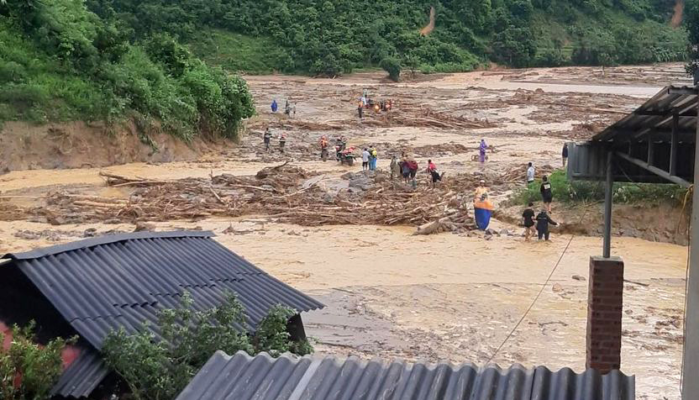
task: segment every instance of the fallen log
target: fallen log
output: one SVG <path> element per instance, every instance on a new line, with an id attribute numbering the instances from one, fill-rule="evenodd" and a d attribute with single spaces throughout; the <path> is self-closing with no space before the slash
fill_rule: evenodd
<path id="1" fill-rule="evenodd" d="M 449 217 L 445 217 L 436 221 L 430 222 L 422 225 L 418 227 L 414 235 L 429 235 L 433 234 L 440 233 L 444 227 L 444 224 L 451 220 Z"/>
<path id="2" fill-rule="evenodd" d="M 165 181 L 151 180 L 140 178 L 128 178 L 121 176 L 104 172 L 100 172 L 99 175 L 105 179 L 108 186 L 118 187 L 127 186 L 147 186 L 162 185 L 168 182 Z"/>

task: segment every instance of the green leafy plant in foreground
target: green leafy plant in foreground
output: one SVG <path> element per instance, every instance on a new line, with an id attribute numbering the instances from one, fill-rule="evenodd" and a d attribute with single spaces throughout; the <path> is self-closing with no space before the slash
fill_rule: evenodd
<path id="1" fill-rule="evenodd" d="M 138 333 L 130 334 L 123 329 L 111 333 L 106 340 L 103 350 L 108 365 L 120 375 L 128 386 L 133 398 L 141 400 L 173 399 L 180 393 L 197 372 L 216 351 L 220 350 L 229 354 L 244 351 L 251 355 L 267 352 L 274 357 L 286 352 L 302 355 L 311 353 L 313 349 L 307 341 L 296 343 L 291 340 L 287 328 L 288 319 L 296 313 L 292 309 L 280 306 L 273 307 L 262 321 L 253 335 L 249 335 L 242 305 L 233 294 L 222 306 L 204 311 L 193 310 L 193 301 L 189 295 L 184 294 L 181 308 L 162 310 L 159 315 L 158 325 L 154 327 L 144 326 Z M 161 338 L 155 336 L 154 331 L 160 332 Z"/>
<path id="2" fill-rule="evenodd" d="M 35 323 L 31 322 L 27 327 L 21 328 L 16 325 L 12 328 L 12 341 L 8 350 L 4 351 L 1 346 L 4 341 L 4 335 L 0 332 L 0 400 L 41 400 L 49 398 L 50 390 L 58 381 L 63 369 L 62 351 L 66 345 L 74 343 L 76 339 L 65 340 L 60 338 L 52 340 L 44 346 L 40 345 L 36 342 L 34 333 Z"/>

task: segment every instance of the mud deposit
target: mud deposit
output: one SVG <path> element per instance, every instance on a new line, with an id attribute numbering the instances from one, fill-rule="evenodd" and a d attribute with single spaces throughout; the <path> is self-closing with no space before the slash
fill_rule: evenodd
<path id="1" fill-rule="evenodd" d="M 524 183 L 526 163 L 533 162 L 541 175 L 561 166 L 560 150 L 565 141 L 584 140 L 633 109 L 665 83 L 684 83 L 681 64 L 607 69 L 575 68 L 485 72 L 438 76 L 419 81 L 387 85 L 380 74 L 363 74 L 330 80 L 274 76 L 249 78 L 260 114 L 248 123 L 248 132 L 238 146 L 204 152 L 195 149 L 196 158 L 171 163 L 133 163 L 99 168 L 112 162 L 96 162 L 71 170 L 16 170 L 0 177 L 0 253 L 25 250 L 110 233 L 139 230 L 212 229 L 220 242 L 278 278 L 326 303 L 327 309 L 303 315 L 308 335 L 316 339 L 317 352 L 345 355 L 398 357 L 414 360 L 536 365 L 584 369 L 588 263 L 590 256 L 601 253 L 601 239 L 596 236 L 602 221 L 595 215 L 586 220 L 586 230 L 556 230 L 550 243 L 525 243 L 511 211 L 493 223 L 489 235 L 473 230 L 471 199 L 478 182 L 485 179 L 497 204 Z M 637 226 L 633 224 L 634 210 L 620 212 L 613 251 L 626 261 L 622 370 L 636 376 L 638 399 L 679 399 L 683 309 L 687 248 L 657 241 L 682 241 L 666 235 L 673 222 L 662 225 L 652 209 L 644 209 Z M 364 147 L 375 146 L 379 155 L 377 172 L 362 172 L 361 162 L 351 167 L 320 159 L 319 140 L 324 135 L 332 139 L 344 135 L 357 156 Z M 390 157 L 404 155 L 418 162 L 417 188 L 389 173 Z M 356 103 L 364 88 L 376 99 L 393 99 L 396 108 L 388 113 L 367 112 L 364 120 L 357 118 Z M 560 259 L 560 264 L 530 313 L 509 339 L 505 341 Z M 275 99 L 283 105 L 286 99 L 296 106 L 296 116 L 272 114 L 267 106 Z M 430 158 L 446 176 L 432 189 L 425 169 Z M 77 161 L 106 155 L 77 147 L 71 155 Z M 488 161 L 482 165 L 476 159 L 481 138 L 489 144 Z M 577 211 L 554 208 L 554 218 L 574 222 Z M 273 130 L 272 151 L 265 151 L 261 136 L 268 125 Z M 418 226 L 439 221 L 433 235 L 415 235 Z M 280 133 L 287 135 L 285 152 L 278 151 Z M 14 148 L 12 157 L 21 158 L 21 148 Z M 657 208 L 659 216 L 675 211 Z"/>

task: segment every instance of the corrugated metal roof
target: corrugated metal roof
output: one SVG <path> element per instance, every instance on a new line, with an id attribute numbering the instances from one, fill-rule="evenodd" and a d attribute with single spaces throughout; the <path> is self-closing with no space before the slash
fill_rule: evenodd
<path id="1" fill-rule="evenodd" d="M 207 363 L 176 400 L 350 400 L 570 400 L 635 400 L 635 378 L 616 371 L 603 376 L 592 369 L 578 375 L 568 368 L 553 372 L 544 367 L 529 369 L 516 365 L 504 370 L 492 365 L 482 369 L 470 364 L 455 366 L 449 364 L 412 364 L 394 361 L 389 363 L 379 360 L 365 362 L 353 357 L 341 361 L 332 357 L 308 356 L 302 358 L 286 354 L 275 360 L 265 353 L 252 358 L 242 351 L 231 357 L 218 351 Z"/>
<path id="2" fill-rule="evenodd" d="M 68 398 L 72 397 L 76 398 L 85 397 L 94 391 L 110 372 L 98 352 L 91 349 L 83 349 L 80 356 L 68 367 L 52 390 L 50 395 Z"/>
<path id="3" fill-rule="evenodd" d="M 695 137 L 697 109 L 699 98 L 694 87 L 683 87 L 667 86 L 633 112 L 593 137 L 592 141 L 620 141 L 641 140 L 639 133 L 645 130 L 652 131 L 655 142 L 669 142 L 673 121 L 673 113 L 678 115 L 678 126 L 680 135 L 680 142 L 695 143 Z"/>
<path id="4" fill-rule="evenodd" d="M 213 240 L 211 232 L 167 232 L 163 233 L 142 233 L 108 236 L 22 253 L 5 255 L 39 290 L 82 337 L 97 350 L 101 349 L 104 340 L 109 333 L 123 327 L 132 333 L 141 328 L 143 322 L 150 322 L 151 327 L 156 326 L 158 310 L 179 307 L 181 298 L 185 291 L 191 293 L 195 309 L 202 310 L 221 305 L 229 292 L 235 293 L 244 307 L 249 328 L 254 329 L 270 308 L 278 304 L 290 307 L 300 312 L 323 308 L 322 304 L 272 277 Z M 86 360 L 82 360 L 75 368 L 91 365 L 93 374 L 104 374 L 105 367 L 100 368 Z M 95 388 L 86 386 L 84 396 Z M 79 392 L 80 386 L 73 393 Z"/>

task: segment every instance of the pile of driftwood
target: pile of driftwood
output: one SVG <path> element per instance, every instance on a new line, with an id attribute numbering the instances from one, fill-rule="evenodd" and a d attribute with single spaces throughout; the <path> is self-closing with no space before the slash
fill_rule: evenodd
<path id="1" fill-rule="evenodd" d="M 526 182 L 526 176 L 528 167 L 527 165 L 524 165 L 511 168 L 499 176 L 497 184 L 513 184 L 522 183 Z M 549 165 L 543 165 L 545 166 L 536 167 L 536 177 L 539 179 L 544 176 L 550 176 L 553 171 L 554 173 L 555 168 Z"/>
<path id="2" fill-rule="evenodd" d="M 437 111 L 425 106 L 402 104 L 400 107 L 389 112 L 374 114 L 369 112 L 363 122 L 363 126 L 382 127 L 402 126 L 417 127 L 425 127 L 443 129 L 474 129 L 495 127 L 496 124 L 485 120 L 476 120 Z"/>
<path id="3" fill-rule="evenodd" d="M 119 187 L 134 187 L 129 200 L 55 193 L 49 196 L 43 215 L 57 223 L 104 222 L 108 223 L 180 220 L 194 220 L 217 216 L 235 217 L 245 215 L 265 215 L 275 221 L 310 226 L 335 224 L 376 225 L 408 225 L 417 226 L 441 220 L 440 228 L 464 229 L 472 223 L 464 206 L 464 193 L 472 190 L 477 178 L 466 175 L 457 175 L 444 184 L 433 189 L 423 185 L 414 190 L 404 183 L 390 180 L 385 173 L 380 172 L 366 176 L 371 186 L 366 190 L 343 189 L 337 193 L 330 193 L 317 185 L 324 177 L 297 167 L 284 164 L 280 166 L 262 169 L 256 176 L 217 175 L 206 179 L 187 179 L 172 181 L 162 181 L 103 174 L 108 185 Z M 449 216 L 449 225 L 444 219 Z"/>

